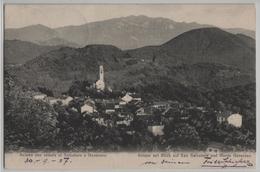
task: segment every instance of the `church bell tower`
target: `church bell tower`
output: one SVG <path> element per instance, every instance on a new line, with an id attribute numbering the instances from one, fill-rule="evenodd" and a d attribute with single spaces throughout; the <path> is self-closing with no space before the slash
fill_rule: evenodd
<path id="1" fill-rule="evenodd" d="M 99 80 L 103 81 L 104 83 L 104 69 L 102 65 L 100 65 L 99 70 Z"/>
<path id="2" fill-rule="evenodd" d="M 100 65 L 99 68 L 99 79 L 96 83 L 96 89 L 99 90 L 104 91 L 105 87 L 104 74 L 104 70 L 103 65 Z"/>

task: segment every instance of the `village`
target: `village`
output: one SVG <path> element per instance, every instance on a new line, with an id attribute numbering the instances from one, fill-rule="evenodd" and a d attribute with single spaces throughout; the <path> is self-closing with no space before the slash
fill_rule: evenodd
<path id="1" fill-rule="evenodd" d="M 96 121 L 99 125 L 107 127 L 113 127 L 117 126 L 125 129 L 126 133 L 130 134 L 130 135 L 134 133 L 133 127 L 131 127 L 132 121 L 136 118 L 141 120 L 145 122 L 148 131 L 152 133 L 155 136 L 160 136 L 164 135 L 164 130 L 165 122 L 170 119 L 174 119 L 178 118 L 178 120 L 184 122 L 189 120 L 192 115 L 191 111 L 195 111 L 202 114 L 207 113 L 207 109 L 203 107 L 187 106 L 186 104 L 175 101 L 167 101 L 145 102 L 139 94 L 134 92 L 125 92 L 122 97 L 105 99 L 103 98 L 97 98 L 88 96 L 80 97 L 74 97 L 63 95 L 63 97 L 61 98 L 50 97 L 45 94 L 40 93 L 33 96 L 34 99 L 39 100 L 46 102 L 52 106 L 56 104 L 66 107 L 67 111 L 79 113 L 84 117 L 88 116 L 94 121 Z M 215 111 L 217 115 L 217 122 L 220 123 L 226 122 L 231 125 L 238 128 L 242 127 L 242 116 L 238 113 Z M 104 69 L 102 65 L 99 68 L 99 79 L 93 84 L 93 88 L 98 92 L 103 92 L 106 88 L 104 77 Z M 108 91 L 112 91 L 110 87 Z"/>

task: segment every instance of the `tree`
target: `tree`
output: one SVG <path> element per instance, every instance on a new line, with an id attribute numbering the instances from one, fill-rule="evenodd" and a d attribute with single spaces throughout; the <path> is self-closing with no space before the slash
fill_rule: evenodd
<path id="1" fill-rule="evenodd" d="M 24 98 L 20 98 L 20 97 L 11 102 L 11 106 L 5 113 L 5 122 L 4 126 L 5 132 L 5 143 L 7 147 L 11 146 L 11 147 L 15 146 L 19 147 L 38 148 L 42 147 L 56 145 L 55 140 L 57 132 L 56 123 L 57 122 L 56 118 L 57 114 L 52 108 L 52 107 L 45 103 L 41 101 Z"/>
<path id="2" fill-rule="evenodd" d="M 51 90 L 44 87 L 38 87 L 38 90 L 42 93 L 46 94 L 48 96 L 53 97 L 54 95 L 52 91 Z"/>
<path id="3" fill-rule="evenodd" d="M 184 123 L 180 123 L 178 124 L 169 126 L 164 129 L 165 133 L 167 133 L 167 136 L 169 140 L 169 145 L 187 146 L 195 148 L 196 147 L 201 143 L 201 140 L 198 133 L 195 128 L 195 127 L 188 125 L 190 124 Z"/>

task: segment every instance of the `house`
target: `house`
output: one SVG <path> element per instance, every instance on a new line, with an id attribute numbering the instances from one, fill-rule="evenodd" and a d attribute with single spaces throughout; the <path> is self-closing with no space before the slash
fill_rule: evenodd
<path id="1" fill-rule="evenodd" d="M 222 123 L 226 121 L 226 117 L 222 115 L 218 115 L 217 117 L 217 121 L 220 123 Z"/>
<path id="2" fill-rule="evenodd" d="M 167 102 L 159 101 L 161 102 L 156 102 L 151 106 L 154 108 L 160 110 L 165 110 L 170 107 L 170 104 Z"/>
<path id="3" fill-rule="evenodd" d="M 113 92 L 112 88 L 109 86 L 108 85 L 107 89 L 109 92 Z"/>
<path id="4" fill-rule="evenodd" d="M 144 102 L 135 100 L 134 103 L 134 105 L 138 107 L 142 107 L 146 105 L 145 104 Z"/>
<path id="5" fill-rule="evenodd" d="M 238 128 L 240 128 L 242 125 L 242 115 L 241 115 L 237 113 L 235 114 L 231 114 L 227 119 L 228 124 L 232 125 Z"/>
<path id="6" fill-rule="evenodd" d="M 99 125 L 107 127 L 113 127 L 114 125 L 113 121 L 111 120 L 106 120 L 103 118 L 99 118 L 101 117 L 97 118 L 93 118 L 92 120 L 97 122 Z"/>
<path id="7" fill-rule="evenodd" d="M 125 132 L 129 135 L 131 135 L 135 134 L 135 131 L 134 130 L 129 130 Z"/>
<path id="8" fill-rule="evenodd" d="M 95 107 L 88 104 L 83 104 L 85 105 L 81 106 L 81 113 L 94 113 L 95 111 Z"/>
<path id="9" fill-rule="evenodd" d="M 61 100 L 63 106 L 68 106 L 69 104 L 73 99 L 73 98 L 69 96 L 67 97 L 66 98 Z"/>
<path id="10" fill-rule="evenodd" d="M 222 112 L 223 111 L 218 111 L 217 114 L 217 120 L 220 124 L 224 122 L 226 122 L 227 118 L 227 117 L 232 113 L 228 111 Z"/>
<path id="11" fill-rule="evenodd" d="M 89 104 L 87 105 L 91 106 L 95 108 L 95 103 L 96 105 L 95 101 L 91 100 L 93 99 L 87 98 L 86 99 L 84 102 L 84 104 Z"/>
<path id="12" fill-rule="evenodd" d="M 186 121 L 190 118 L 188 115 L 184 115 L 180 117 L 181 120 Z"/>
<path id="13" fill-rule="evenodd" d="M 150 132 L 155 136 L 160 136 L 164 135 L 163 128 L 164 130 L 164 125 L 151 125 L 153 126 L 148 126 L 148 131 Z"/>
<path id="14" fill-rule="evenodd" d="M 136 115 L 139 116 L 152 115 L 152 113 L 151 108 L 147 107 L 143 107 L 139 108 L 136 112 Z"/>
<path id="15" fill-rule="evenodd" d="M 134 99 L 131 100 L 137 101 L 141 101 L 142 100 L 140 95 L 138 94 L 133 94 L 130 96 Z"/>
<path id="16" fill-rule="evenodd" d="M 117 121 L 116 124 L 119 125 L 123 125 L 130 126 L 131 120 L 123 120 L 121 121 Z"/>
<path id="17" fill-rule="evenodd" d="M 217 121 L 220 123 L 227 122 L 229 124 L 239 128 L 242 126 L 242 115 L 237 113 L 233 114 L 229 111 L 225 112 L 220 112 L 220 110 L 217 114 Z"/>
<path id="18" fill-rule="evenodd" d="M 210 142 L 207 148 L 206 149 L 206 153 L 213 154 L 219 153 L 223 151 L 223 148 L 227 148 L 227 146 L 225 145 L 222 144 L 224 143 Z"/>
<path id="19" fill-rule="evenodd" d="M 43 100 L 48 97 L 47 96 L 46 94 L 36 94 L 38 95 L 34 95 L 33 98 L 33 99 L 38 100 Z"/>
<path id="20" fill-rule="evenodd" d="M 50 97 L 48 97 L 44 100 L 47 100 L 45 101 L 51 105 L 58 104 L 60 104 L 58 103 L 62 104 L 62 100 L 58 98 Z"/>
<path id="21" fill-rule="evenodd" d="M 95 120 L 99 125 L 103 126 L 107 126 L 104 120 L 104 118 L 94 118 L 94 122 Z"/>
<path id="22" fill-rule="evenodd" d="M 165 114 L 170 113 L 170 111 L 174 111 L 173 108 L 171 108 L 170 106 L 162 112 L 162 115 L 167 115 Z"/>
<path id="23" fill-rule="evenodd" d="M 121 98 L 124 102 L 128 103 L 133 100 L 133 97 L 129 95 L 131 94 L 127 93 L 126 94 L 125 96 Z"/>
<path id="24" fill-rule="evenodd" d="M 170 105 L 173 109 L 177 109 L 181 108 L 181 103 L 177 101 L 169 101 Z"/>
<path id="25" fill-rule="evenodd" d="M 120 101 L 119 104 L 121 106 L 123 106 L 127 104 L 125 101 Z"/>
<path id="26" fill-rule="evenodd" d="M 113 103 L 106 103 L 105 106 L 105 112 L 106 114 L 110 114 L 115 112 L 115 104 Z"/>
<path id="27" fill-rule="evenodd" d="M 71 110 L 75 112 L 79 112 L 78 111 L 75 107 L 72 107 Z"/>
<path id="28" fill-rule="evenodd" d="M 119 103 L 118 105 L 117 103 L 115 106 L 115 109 L 119 109 L 120 107 Z"/>
<path id="29" fill-rule="evenodd" d="M 62 101 L 60 99 L 51 99 L 48 101 L 50 105 L 59 104 L 57 103 Z"/>
<path id="30" fill-rule="evenodd" d="M 81 106 L 81 113 L 92 113 L 96 112 L 96 108 L 95 103 L 93 100 L 89 99 L 88 99 L 84 101 L 84 104 L 85 105 Z"/>

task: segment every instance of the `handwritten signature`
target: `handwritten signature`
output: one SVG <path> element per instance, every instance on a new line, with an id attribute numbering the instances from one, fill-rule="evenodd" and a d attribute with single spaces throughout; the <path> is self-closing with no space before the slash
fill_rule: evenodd
<path id="1" fill-rule="evenodd" d="M 253 164 L 250 160 L 238 159 L 236 160 L 229 157 L 227 157 L 222 159 L 218 159 L 210 157 L 204 157 L 205 159 L 202 164 L 201 167 L 204 168 L 241 168 L 252 167 L 253 165 Z"/>
<path id="2" fill-rule="evenodd" d="M 190 164 L 190 162 L 186 161 L 181 161 L 167 160 L 164 159 L 158 162 L 156 161 L 146 161 L 140 165 L 147 165 L 145 166 L 150 165 L 155 165 L 159 164 L 163 165 L 170 164 L 176 164 L 174 165 L 180 164 L 178 165 L 185 164 Z"/>

